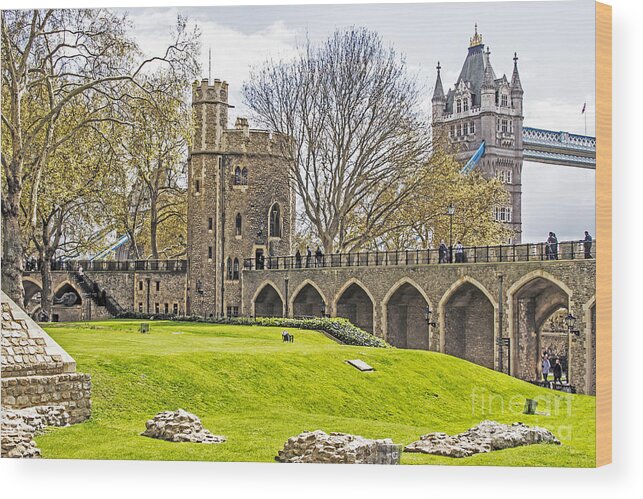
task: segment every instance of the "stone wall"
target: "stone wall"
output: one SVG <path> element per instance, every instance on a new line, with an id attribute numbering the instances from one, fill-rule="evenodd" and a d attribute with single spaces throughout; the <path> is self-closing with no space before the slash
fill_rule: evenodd
<path id="1" fill-rule="evenodd" d="M 91 416 L 91 379 L 89 375 L 76 372 L 76 362 L 21 309 L 10 299 L 3 292 L 1 296 L 2 316 L 1 349 L 2 377 L 0 384 L 3 417 L 6 411 L 19 411 L 34 408 L 41 413 L 64 413 L 65 424 L 82 422 Z M 13 446 L 10 455 L 21 456 L 36 456 L 38 452 L 31 452 L 31 447 L 22 445 L 21 435 L 5 435 L 3 427 L 2 443 Z M 25 453 L 15 451 L 24 447 Z"/>
<path id="2" fill-rule="evenodd" d="M 503 352 L 503 371 L 508 372 L 508 361 L 511 357 L 510 373 L 527 380 L 535 379 L 536 364 L 541 346 L 540 333 L 549 310 L 560 306 L 561 300 L 578 319 L 576 325 L 581 334 L 570 337 L 570 380 L 579 390 L 592 393 L 589 378 L 592 333 L 595 329 L 589 322 L 591 315 L 583 309 L 595 294 L 595 260 L 560 260 L 556 261 L 526 261 L 518 262 L 415 265 L 255 270 L 243 272 L 242 314 L 251 315 L 256 312 L 254 300 L 267 287 L 275 288 L 272 296 L 289 297 L 288 315 L 294 315 L 293 304 L 298 301 L 298 293 L 313 287 L 319 290 L 330 316 L 337 316 L 342 307 L 337 302 L 349 283 L 359 285 L 373 302 L 373 333 L 403 347 L 423 348 L 454 354 L 494 369 L 500 369 L 499 349 L 495 341 L 497 337 L 510 338 L 511 348 Z M 529 288 L 528 301 L 533 299 L 531 315 L 520 308 L 522 292 Z M 397 300 L 397 292 L 404 286 L 413 288 L 417 292 L 403 300 Z M 430 306 L 435 326 L 426 325 L 423 310 L 425 306 Z M 502 274 L 502 332 L 500 329 L 500 274 Z M 459 339 L 447 338 L 447 334 L 457 330 L 462 335 Z M 318 316 L 321 312 L 316 307 L 311 310 Z M 519 335 L 528 333 L 533 341 Z M 396 336 L 395 325 L 402 336 Z M 450 327 L 451 321 L 460 325 Z M 288 293 L 284 282 L 288 279 Z"/>

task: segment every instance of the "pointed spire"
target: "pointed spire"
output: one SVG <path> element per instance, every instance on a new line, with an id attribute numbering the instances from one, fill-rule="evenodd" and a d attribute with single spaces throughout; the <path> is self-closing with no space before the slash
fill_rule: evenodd
<path id="1" fill-rule="evenodd" d="M 488 46 L 487 49 L 484 53 L 484 73 L 482 85 L 482 89 L 495 89 L 495 75 L 492 67 L 490 61 L 490 50 Z"/>
<path id="2" fill-rule="evenodd" d="M 513 72 L 512 76 L 511 83 L 512 92 L 523 92 L 523 88 L 522 88 L 517 64 L 518 60 L 517 53 L 514 53 L 514 59 L 513 57 L 514 65 Z"/>
<path id="3" fill-rule="evenodd" d="M 439 60 L 437 66 L 437 74 L 432 101 L 444 100 L 445 98 L 440 72 L 441 68 Z"/>

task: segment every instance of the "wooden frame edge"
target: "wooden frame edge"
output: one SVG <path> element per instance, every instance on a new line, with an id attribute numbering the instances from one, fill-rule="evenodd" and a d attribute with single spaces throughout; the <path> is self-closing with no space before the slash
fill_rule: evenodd
<path id="1" fill-rule="evenodd" d="M 599 242 L 596 255 L 597 262 L 596 289 L 596 461 L 596 466 L 602 466 L 612 462 L 612 290 L 612 53 L 612 6 L 596 2 L 596 137 L 597 141 L 596 154 L 596 235 Z"/>

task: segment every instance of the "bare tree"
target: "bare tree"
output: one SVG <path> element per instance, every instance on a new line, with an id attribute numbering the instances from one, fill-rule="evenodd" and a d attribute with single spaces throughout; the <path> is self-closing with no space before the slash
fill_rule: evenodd
<path id="1" fill-rule="evenodd" d="M 387 221 L 407 199 L 414 188 L 412 174 L 427 156 L 430 148 L 428 129 L 419 111 L 419 93 L 414 80 L 407 73 L 404 61 L 373 32 L 355 28 L 344 31 L 337 31 L 323 44 L 314 47 L 309 41 L 293 61 L 269 61 L 262 67 L 254 71 L 243 88 L 244 100 L 264 126 L 292 137 L 288 152 L 292 159 L 291 177 L 308 222 L 327 252 L 357 249 L 381 234 L 382 228 L 391 226 Z"/>
<path id="2" fill-rule="evenodd" d="M 75 139 L 78 130 L 100 120 L 120 120 L 118 106 L 134 88 L 144 88 L 146 67 L 164 63 L 182 77 L 197 66 L 198 47 L 198 31 L 188 32 L 186 20 L 179 18 L 174 40 L 163 55 L 143 60 L 134 41 L 127 35 L 130 24 L 126 16 L 106 9 L 2 11 L 2 164 L 4 175 L 2 206 L 3 249 L 2 287 L 18 303 L 22 302 L 24 293 L 22 282 L 24 238 L 20 221 L 21 208 L 33 230 L 37 224 L 37 206 L 44 169 L 55 147 Z M 86 115 L 80 116 L 75 126 L 68 129 L 65 134 L 56 133 L 57 122 L 71 104 L 81 97 L 89 99 L 94 105 Z M 23 201 L 25 180 L 31 188 L 27 209 Z"/>

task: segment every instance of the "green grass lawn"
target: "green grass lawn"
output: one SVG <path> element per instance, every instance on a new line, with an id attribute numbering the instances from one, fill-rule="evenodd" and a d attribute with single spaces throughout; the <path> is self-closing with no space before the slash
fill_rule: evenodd
<path id="1" fill-rule="evenodd" d="M 540 388 L 450 356 L 424 351 L 343 346 L 314 331 L 294 330 L 295 344 L 282 344 L 280 328 L 238 326 L 152 321 L 150 334 L 139 334 L 137 321 L 116 321 L 47 325 L 46 329 L 76 360 L 79 371 L 92 374 L 93 417 L 87 422 L 65 428 L 54 428 L 36 439 L 44 458 L 245 461 L 271 461 L 288 438 L 305 430 L 341 431 L 373 438 L 392 438 L 396 443 L 407 444 L 428 432 L 459 433 L 487 418 L 506 423 L 518 421 L 548 428 L 562 440 L 562 446 L 536 445 L 457 459 L 419 454 L 403 454 L 403 464 L 495 465 L 510 466 L 593 466 L 595 461 L 595 398 L 587 396 L 569 395 Z M 171 443 L 140 436 L 146 421 L 161 411 L 179 408 L 195 413 L 212 433 L 227 436 L 228 442 L 218 445 Z M 539 399 L 539 409 L 550 414 L 531 416 L 521 414 L 526 397 Z M 373 366 L 377 371 L 363 374 L 344 362 L 358 357 Z"/>

